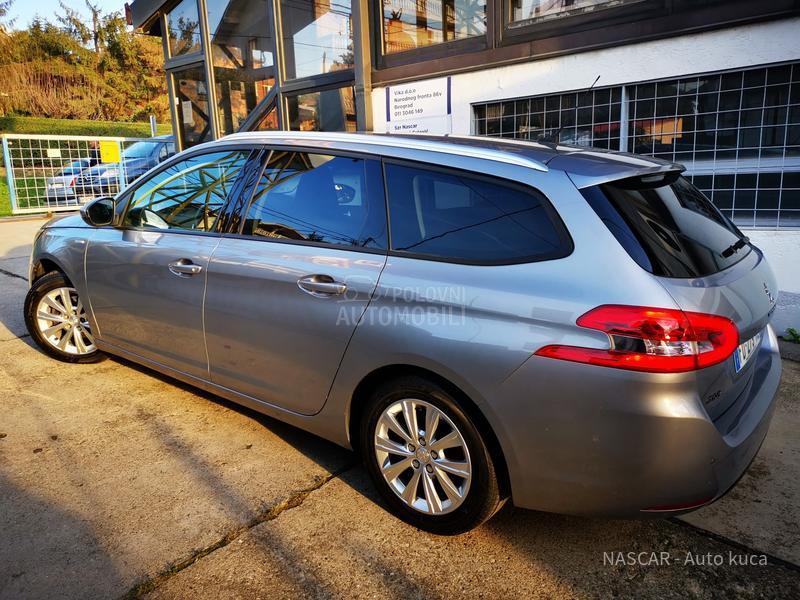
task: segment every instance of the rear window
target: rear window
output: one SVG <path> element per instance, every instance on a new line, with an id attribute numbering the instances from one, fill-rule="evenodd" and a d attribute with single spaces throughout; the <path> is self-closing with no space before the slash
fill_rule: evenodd
<path id="1" fill-rule="evenodd" d="M 394 251 L 419 257 L 471 264 L 509 264 L 563 257 L 571 252 L 571 242 L 561 221 L 547 200 L 535 190 L 457 171 L 434 169 L 388 163 L 385 168 L 390 214 L 391 245 Z"/>
<path id="2" fill-rule="evenodd" d="M 649 186 L 640 179 L 631 179 L 593 187 L 582 190 L 583 195 L 611 232 L 634 260 L 647 271 L 659 276 L 678 278 L 703 277 L 723 270 L 738 262 L 752 250 L 749 241 L 705 196 L 682 176 L 669 183 Z"/>

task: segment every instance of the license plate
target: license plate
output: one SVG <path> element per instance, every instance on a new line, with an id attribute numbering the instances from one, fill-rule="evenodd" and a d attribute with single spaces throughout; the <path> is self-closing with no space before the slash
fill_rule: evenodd
<path id="1" fill-rule="evenodd" d="M 738 373 L 755 354 L 756 354 L 762 338 L 762 332 L 760 332 L 748 340 L 739 345 L 734 353 L 734 357 L 735 371 Z"/>

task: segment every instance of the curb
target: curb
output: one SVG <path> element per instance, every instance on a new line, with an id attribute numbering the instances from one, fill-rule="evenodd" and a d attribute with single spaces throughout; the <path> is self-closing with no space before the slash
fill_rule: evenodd
<path id="1" fill-rule="evenodd" d="M 43 213 L 41 214 L 23 215 L 0 217 L 0 223 L 11 222 L 17 222 L 39 220 L 43 220 L 48 219 L 53 217 L 53 213 Z"/>

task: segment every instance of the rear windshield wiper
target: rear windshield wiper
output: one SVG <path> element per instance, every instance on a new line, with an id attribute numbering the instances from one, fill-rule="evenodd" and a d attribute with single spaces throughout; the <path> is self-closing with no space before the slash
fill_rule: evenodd
<path id="1" fill-rule="evenodd" d="M 736 242 L 725 249 L 721 253 L 722 258 L 728 258 L 734 254 L 739 250 L 747 245 L 750 241 L 748 237 L 744 236 Z"/>

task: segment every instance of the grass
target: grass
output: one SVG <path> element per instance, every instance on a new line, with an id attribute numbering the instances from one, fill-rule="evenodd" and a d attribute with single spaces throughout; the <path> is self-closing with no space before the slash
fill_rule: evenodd
<path id="1" fill-rule="evenodd" d="M 7 182 L 4 176 L 0 181 L 0 217 L 2 217 L 11 215 L 11 209 L 9 193 Z"/>
<path id="2" fill-rule="evenodd" d="M 21 208 L 37 207 L 39 203 L 44 201 L 46 193 L 46 177 L 15 177 L 15 184 L 17 204 Z"/>
<path id="3" fill-rule="evenodd" d="M 0 133 L 60 135 L 106 136 L 129 137 L 150 137 L 149 123 L 143 122 L 121 122 L 88 120 L 56 119 L 10 115 L 0 117 Z M 161 135 L 172 134 L 172 129 L 170 123 L 157 125 L 157 133 Z"/>
<path id="4" fill-rule="evenodd" d="M 45 190 L 45 178 L 29 178 L 15 178 L 17 193 L 17 203 L 20 208 L 25 208 L 38 205 L 40 197 L 44 198 Z M 11 207 L 8 184 L 4 173 L 0 181 L 0 217 L 10 216 L 12 214 Z M 43 211 L 47 211 L 46 207 Z"/>

